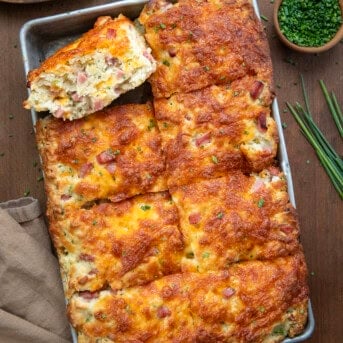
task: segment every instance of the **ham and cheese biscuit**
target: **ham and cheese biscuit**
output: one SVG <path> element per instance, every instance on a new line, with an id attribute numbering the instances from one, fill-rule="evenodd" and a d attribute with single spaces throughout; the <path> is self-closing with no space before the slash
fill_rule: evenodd
<path id="1" fill-rule="evenodd" d="M 270 259 L 281 256 L 292 254 L 299 249 L 299 230 L 298 223 L 293 206 L 289 203 L 286 182 L 282 173 L 277 168 L 273 167 L 260 173 L 247 176 L 239 172 L 229 174 L 225 177 L 172 188 L 171 193 L 180 213 L 180 227 L 184 236 L 186 248 L 182 264 L 182 271 L 203 272 L 211 270 L 222 270 L 229 267 L 232 263 L 243 260 L 262 259 Z"/>
<path id="2" fill-rule="evenodd" d="M 253 76 L 246 76 L 227 85 L 213 86 L 185 94 L 177 94 L 167 99 L 154 99 L 155 114 L 162 137 L 164 149 L 167 157 L 167 169 L 169 186 L 186 184 L 201 179 L 213 178 L 225 175 L 231 170 L 259 171 L 271 165 L 276 155 L 278 138 L 276 125 L 270 114 L 270 106 L 272 97 L 269 85 Z"/>
<path id="3" fill-rule="evenodd" d="M 147 46 L 142 35 L 135 29 L 135 25 L 121 14 L 118 18 L 104 17 L 98 18 L 93 29 L 86 33 L 82 37 L 59 50 L 45 61 L 39 68 L 32 71 L 28 74 L 28 86 L 30 90 L 29 98 L 24 102 L 24 107 L 28 109 L 32 108 L 38 111 L 49 111 L 56 117 L 71 120 L 83 117 L 99 110 L 108 105 L 122 94 L 142 84 L 156 70 L 156 63 L 150 54 L 151 50 Z"/>
<path id="4" fill-rule="evenodd" d="M 184 274 L 175 274 L 162 278 L 144 286 L 128 288 L 116 292 L 112 292 L 107 290 L 93 293 L 83 292 L 76 294 L 71 298 L 68 311 L 71 322 L 78 331 L 78 343 L 103 343 L 154 342 L 165 343 L 169 342 L 188 343 L 194 343 L 193 319 L 190 312 L 190 306 L 188 294 L 188 284 L 184 281 Z"/>
<path id="5" fill-rule="evenodd" d="M 146 31 L 145 37 L 152 49 L 152 53 L 157 62 L 157 71 L 149 78 L 155 98 L 168 97 L 175 93 L 185 93 L 203 88 L 210 85 L 226 83 L 246 75 L 256 75 L 267 83 L 271 83 L 272 68 L 267 41 L 262 25 L 255 15 L 249 0 L 232 1 L 216 0 L 203 1 L 181 0 L 174 4 L 164 0 L 152 0 L 146 5 L 139 18 Z"/>
<path id="6" fill-rule="evenodd" d="M 98 292 L 82 292 L 73 296 L 69 304 L 69 316 L 73 325 L 78 329 L 78 342 L 83 343 L 124 343 L 131 342 L 188 343 L 233 342 L 237 343 L 252 342 L 258 343 L 281 342 L 287 335 L 292 337 L 301 332 L 306 322 L 308 291 L 306 283 L 306 267 L 301 253 L 292 257 L 280 258 L 269 262 L 253 261 L 235 264 L 227 271 L 206 274 L 186 273 L 167 276 L 144 286 L 130 288 L 113 293 L 107 290 Z"/>
<path id="7" fill-rule="evenodd" d="M 142 193 L 163 191 L 167 189 L 165 178 L 165 161 L 161 146 L 161 140 L 153 114 L 152 106 L 148 104 L 135 104 L 112 107 L 101 111 L 71 123 L 50 117 L 37 122 L 37 142 L 40 154 L 42 157 L 45 176 L 45 183 L 49 204 L 48 208 L 49 212 L 61 212 L 66 207 L 80 207 L 99 199 L 109 199 L 114 202 Z"/>
<path id="8" fill-rule="evenodd" d="M 193 274 L 189 286 L 190 290 L 189 295 L 192 315 L 194 319 L 194 325 L 196 332 L 196 342 L 203 343 L 231 342 L 244 343 L 248 342 L 261 343 L 282 342 L 286 336 L 293 337 L 302 332 L 305 326 L 307 318 L 308 291 L 306 266 L 302 252 L 300 251 L 292 256 L 268 261 L 252 261 L 234 264 L 225 272 L 201 274 Z"/>
<path id="9" fill-rule="evenodd" d="M 138 196 L 116 203 L 102 203 L 89 209 L 66 210 L 64 214 L 50 219 L 50 232 L 59 256 L 65 290 L 68 297 L 76 291 L 95 291 L 103 288 L 108 284 L 113 290 L 146 283 L 164 275 L 181 272 L 180 261 L 183 254 L 183 243 L 181 235 L 178 229 L 179 219 L 177 210 L 168 193 L 164 192 Z"/>

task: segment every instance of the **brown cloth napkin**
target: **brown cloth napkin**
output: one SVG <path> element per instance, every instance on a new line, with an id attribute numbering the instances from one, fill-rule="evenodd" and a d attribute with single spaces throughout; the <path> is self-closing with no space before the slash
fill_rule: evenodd
<path id="1" fill-rule="evenodd" d="M 38 201 L 29 197 L 0 203 L 0 343 L 71 343 L 70 327 L 66 317 L 65 303 L 62 286 L 59 274 L 58 262 L 52 251 L 48 233 Z"/>

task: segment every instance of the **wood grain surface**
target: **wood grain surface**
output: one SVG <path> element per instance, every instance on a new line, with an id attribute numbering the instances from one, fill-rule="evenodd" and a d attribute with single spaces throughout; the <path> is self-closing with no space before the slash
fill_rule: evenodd
<path id="1" fill-rule="evenodd" d="M 343 274 L 342 270 L 343 224 L 343 203 L 338 196 L 310 146 L 300 132 L 292 117 L 285 109 L 285 101 L 302 101 L 299 74 L 303 74 L 307 83 L 311 101 L 312 110 L 316 121 L 329 140 L 342 156 L 343 152 L 342 141 L 331 118 L 317 80 L 324 79 L 329 89 L 335 91 L 341 105 L 343 101 L 343 46 L 342 42 L 330 51 L 317 55 L 305 55 L 290 51 L 279 42 L 275 35 L 272 20 L 273 5 L 269 0 L 259 1 L 261 13 L 270 20 L 262 22 L 266 26 L 274 67 L 274 77 L 282 120 L 287 126 L 284 130 L 293 177 L 298 212 L 301 225 L 301 237 L 310 273 L 309 280 L 312 301 L 316 322 L 316 328 L 313 337 L 307 342 L 326 343 L 338 343 L 343 341 Z M 31 196 L 36 197 L 44 204 L 45 197 L 31 120 L 30 113 L 22 108 L 22 102 L 27 96 L 25 78 L 19 40 L 19 30 L 26 21 L 35 18 L 100 4 L 107 1 L 66 0 L 56 1 L 27 5 L 0 3 L 0 163 L 0 201 L 21 197 L 29 192 Z"/>

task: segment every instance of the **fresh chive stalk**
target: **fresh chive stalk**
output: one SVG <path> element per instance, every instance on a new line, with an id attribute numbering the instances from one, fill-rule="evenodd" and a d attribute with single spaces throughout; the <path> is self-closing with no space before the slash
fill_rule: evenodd
<path id="1" fill-rule="evenodd" d="M 331 96 L 332 100 L 334 106 L 340 122 L 342 125 L 343 127 L 343 116 L 342 111 L 339 105 L 336 97 L 334 92 L 331 92 Z"/>
<path id="2" fill-rule="evenodd" d="M 339 106 L 336 98 L 335 97 L 335 102 L 330 96 L 325 84 L 323 80 L 319 80 L 320 85 L 327 103 L 334 121 L 336 125 L 341 137 L 343 138 L 343 127 L 342 122 L 340 118 L 342 118 L 342 113 Z"/>
<path id="3" fill-rule="evenodd" d="M 309 99 L 307 94 L 303 76 L 301 74 L 301 84 L 305 105 L 305 109 L 298 103 L 293 106 L 287 102 L 286 103 L 289 110 L 300 127 L 302 133 L 312 146 L 313 147 L 320 162 L 324 168 L 339 196 L 343 199 L 343 161 L 325 137 L 313 120 L 309 105 Z M 321 79 L 320 84 L 327 102 L 340 134 L 342 135 L 339 127 L 343 127 L 343 120 L 342 112 L 335 96 L 332 92 L 331 96 L 330 96 L 323 81 Z M 341 125 L 340 126 L 336 124 L 337 122 Z"/>

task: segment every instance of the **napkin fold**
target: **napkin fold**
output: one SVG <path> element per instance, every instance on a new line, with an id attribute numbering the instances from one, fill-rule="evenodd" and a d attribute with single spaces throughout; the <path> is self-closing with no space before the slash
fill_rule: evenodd
<path id="1" fill-rule="evenodd" d="M 70 327 L 66 317 L 65 300 L 57 260 L 52 251 L 48 231 L 38 201 L 30 197 L 0 203 L 0 343 L 71 343 Z"/>

